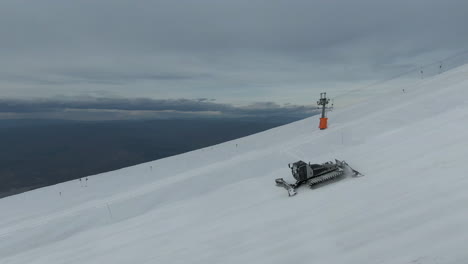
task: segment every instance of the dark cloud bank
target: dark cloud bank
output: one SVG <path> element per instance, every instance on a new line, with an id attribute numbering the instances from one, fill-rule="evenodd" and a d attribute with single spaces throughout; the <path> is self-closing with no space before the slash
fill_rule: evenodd
<path id="1" fill-rule="evenodd" d="M 178 118 L 262 118 L 281 117 L 293 119 L 298 119 L 313 115 L 318 114 L 319 110 L 314 106 L 282 105 L 271 102 L 259 102 L 244 106 L 234 106 L 230 104 L 217 103 L 212 99 L 203 98 L 197 99 L 170 99 L 159 100 L 140 98 L 130 99 L 118 98 L 91 98 L 81 99 L 41 99 L 29 100 L 7 99 L 0 99 L 0 118 L 6 119 L 25 118 L 61 119 L 94 120 L 133 119 L 155 119 Z"/>

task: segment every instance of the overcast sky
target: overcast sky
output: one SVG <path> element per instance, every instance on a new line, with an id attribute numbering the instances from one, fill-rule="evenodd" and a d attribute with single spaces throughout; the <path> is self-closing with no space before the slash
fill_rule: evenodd
<path id="1" fill-rule="evenodd" d="M 468 48 L 468 1 L 464 0 L 303 0 L 152 0 L 1 0 L 0 8 L 0 99 L 47 98 L 113 98 L 122 99 L 143 98 L 173 102 L 180 99 L 195 100 L 202 98 L 214 99 L 219 104 L 247 105 L 269 102 L 280 104 L 313 105 L 321 91 L 326 91 L 335 95 L 352 88 L 362 86 L 456 53 Z"/>

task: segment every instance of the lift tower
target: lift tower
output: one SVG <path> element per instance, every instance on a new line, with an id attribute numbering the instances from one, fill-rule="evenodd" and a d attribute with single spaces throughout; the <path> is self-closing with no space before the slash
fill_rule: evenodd
<path id="1" fill-rule="evenodd" d="M 326 105 L 329 103 L 330 99 L 326 98 L 326 92 L 322 93 L 320 93 L 320 98 L 318 102 L 317 100 L 317 104 L 320 106 L 322 106 L 322 115 L 320 119 L 319 129 L 323 130 L 327 128 L 327 122 L 328 118 L 326 118 Z"/>

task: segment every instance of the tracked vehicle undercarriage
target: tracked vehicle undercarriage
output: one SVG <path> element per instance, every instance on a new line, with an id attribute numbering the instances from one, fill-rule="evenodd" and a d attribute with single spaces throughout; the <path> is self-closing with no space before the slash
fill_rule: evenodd
<path id="1" fill-rule="evenodd" d="M 344 175 L 358 176 L 363 175 L 357 171 L 353 169 L 344 161 L 335 160 L 335 162 L 328 162 L 321 164 L 314 164 L 306 163 L 302 161 L 298 161 L 294 163 L 288 165 L 291 170 L 293 176 L 296 180 L 296 183 L 292 184 L 286 182 L 283 178 L 279 178 L 275 180 L 277 185 L 285 188 L 288 192 L 289 196 L 293 196 L 297 194 L 296 189 L 303 184 L 307 184 L 311 187 L 322 182 L 337 178 Z"/>

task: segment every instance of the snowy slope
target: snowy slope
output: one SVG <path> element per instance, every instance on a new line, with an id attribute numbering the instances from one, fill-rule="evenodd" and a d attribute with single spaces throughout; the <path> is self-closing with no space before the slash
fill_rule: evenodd
<path id="1" fill-rule="evenodd" d="M 330 129 L 323 131 L 317 129 L 317 116 L 244 138 L 177 156 L 90 177 L 85 188 L 83 182 L 73 181 L 5 198 L 0 200 L 0 264 L 25 263 L 237 263 L 428 263 L 468 263 L 468 179 L 466 169 L 468 150 L 468 66 L 464 66 L 422 81 L 411 86 L 395 87 L 368 101 L 329 113 Z M 275 186 L 274 179 L 280 177 L 292 180 L 287 164 L 299 160 L 322 162 L 336 158 L 343 159 L 367 176 L 359 178 L 349 178 L 312 190 L 301 187 L 297 196 L 289 198 L 285 190 Z"/>

